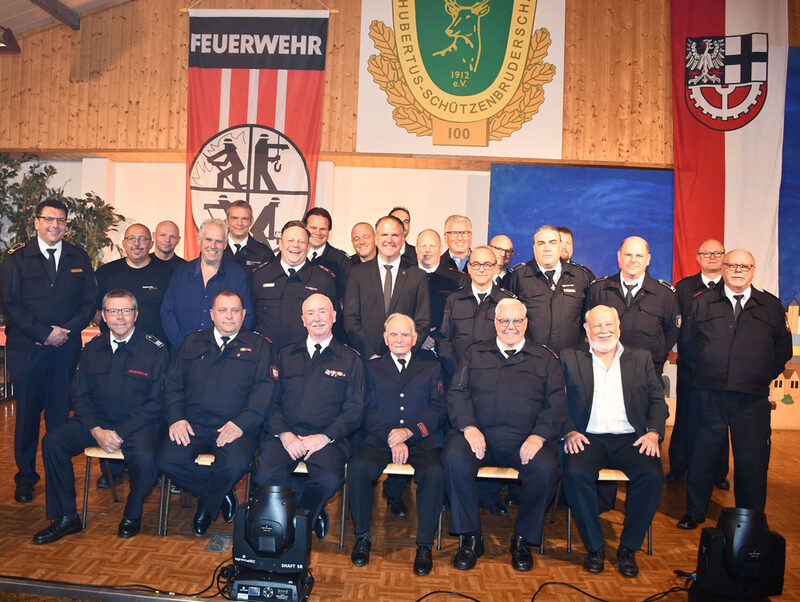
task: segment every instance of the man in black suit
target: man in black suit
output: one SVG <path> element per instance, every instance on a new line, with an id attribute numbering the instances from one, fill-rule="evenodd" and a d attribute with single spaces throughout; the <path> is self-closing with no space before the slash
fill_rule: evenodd
<path id="1" fill-rule="evenodd" d="M 418 261 L 417 253 L 415 247 L 408 242 L 408 238 L 410 233 L 410 211 L 406 208 L 401 206 L 397 206 L 392 208 L 388 215 L 396 217 L 403 223 L 403 234 L 405 242 L 401 251 L 401 255 L 408 265 L 417 265 Z"/>
<path id="2" fill-rule="evenodd" d="M 365 415 L 362 427 L 364 440 L 357 454 L 348 464 L 348 484 L 350 495 L 350 508 L 355 528 L 356 540 L 350 557 L 355 566 L 365 566 L 369 561 L 371 539 L 369 531 L 373 500 L 373 486 L 388 463 L 411 464 L 415 472 L 418 525 L 416 540 L 417 552 L 414 564 L 414 573 L 423 577 L 432 570 L 432 546 L 438 517 L 442 507 L 443 489 L 443 475 L 439 457 L 444 438 L 442 429 L 446 419 L 444 392 L 439 364 L 432 358 L 410 352 L 417 338 L 412 318 L 401 314 L 393 314 L 386 320 L 384 338 L 390 352 L 365 364 Z"/>
<path id="3" fill-rule="evenodd" d="M 469 260 L 469 256 L 471 251 L 472 237 L 472 229 L 471 220 L 466 216 L 454 214 L 446 218 L 445 225 L 444 239 L 447 249 L 441 257 L 441 262 L 447 267 L 451 267 L 463 272 L 466 271 L 466 265 Z"/>
<path id="4" fill-rule="evenodd" d="M 735 249 L 724 256 L 722 266 L 723 285 L 702 292 L 693 303 L 682 338 L 685 359 L 693 376 L 693 392 L 689 415 L 689 460 L 686 483 L 687 513 L 676 526 L 683 529 L 694 529 L 704 521 L 713 489 L 715 464 L 729 430 L 734 462 L 734 494 L 737 507 L 763 512 L 766 501 L 771 429 L 770 424 L 771 406 L 769 396 L 771 382 L 785 369 L 785 364 L 792 356 L 792 338 L 780 299 L 752 287 L 755 264 L 752 254 L 742 249 Z"/>
<path id="5" fill-rule="evenodd" d="M 667 481 L 678 482 L 683 478 L 688 462 L 688 416 L 692 387 L 692 375 L 683 357 L 682 343 L 679 338 L 678 345 L 676 399 L 676 410 L 669 448 L 669 462 L 670 470 L 666 477 Z M 701 268 L 699 273 L 683 278 L 674 285 L 678 296 L 681 315 L 688 316 L 691 310 L 693 300 L 701 291 L 717 286 L 722 279 L 722 258 L 725 253 L 723 243 L 714 239 L 709 239 L 702 242 L 698 249 L 697 260 Z M 727 477 L 729 466 L 729 442 L 726 436 L 723 447 L 720 453 L 715 474 L 715 487 L 726 490 L 731 487 Z"/>
<path id="6" fill-rule="evenodd" d="M 229 229 L 227 246 L 223 254 L 223 258 L 235 262 L 249 274 L 261 264 L 275 260 L 275 254 L 269 246 L 253 238 L 250 231 L 253 221 L 253 214 L 251 205 L 243 200 L 238 200 L 231 203 L 226 210 L 226 222 Z"/>
<path id="7" fill-rule="evenodd" d="M 378 256 L 374 259 L 353 267 L 348 281 L 344 307 L 344 328 L 350 342 L 366 360 L 379 356 L 387 351 L 383 336 L 383 324 L 390 313 L 403 313 L 412 317 L 415 322 L 418 340 L 415 346 L 416 352 L 428 335 L 431 317 L 429 292 L 425 273 L 416 266 L 402 267 L 400 251 L 404 243 L 402 222 L 395 217 L 386 216 L 379 219 L 376 225 Z"/>
<path id="8" fill-rule="evenodd" d="M 626 501 L 626 517 L 617 553 L 618 569 L 625 576 L 634 577 L 639 573 L 634 553 L 639 549 L 660 502 L 663 479 L 660 457 L 660 443 L 663 438 L 668 408 L 649 353 L 632 347 L 624 347 L 619 343 L 620 327 L 616 310 L 601 304 L 587 312 L 585 326 L 590 348 L 562 349 L 561 358 L 567 390 L 569 410 L 562 461 L 564 490 L 587 550 L 583 568 L 597 574 L 604 569 L 605 549 L 595 487 L 600 468 L 621 469 L 629 478 Z"/>

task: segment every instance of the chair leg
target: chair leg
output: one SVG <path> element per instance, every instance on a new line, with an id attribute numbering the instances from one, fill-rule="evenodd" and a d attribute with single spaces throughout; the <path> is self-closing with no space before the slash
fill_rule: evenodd
<path id="1" fill-rule="evenodd" d="M 118 496 L 116 490 L 116 486 L 114 478 L 111 472 L 111 466 L 109 460 L 104 457 L 101 461 L 105 467 L 106 472 L 108 476 L 109 481 L 113 499 L 115 503 L 119 502 Z"/>
<path id="2" fill-rule="evenodd" d="M 543 522 L 542 535 L 540 543 L 539 550 L 540 555 L 544 555 L 545 551 L 545 528 L 546 522 Z"/>
<path id="3" fill-rule="evenodd" d="M 164 490 L 166 478 L 164 474 L 162 473 L 159 478 L 160 484 L 159 507 L 158 521 L 157 528 L 157 534 L 160 535 L 162 534 L 162 526 L 164 514 L 164 502 L 165 504 Z"/>
<path id="4" fill-rule="evenodd" d="M 571 509 L 568 505 L 567 510 L 567 553 L 571 553 L 572 551 L 571 523 L 572 517 Z"/>
<path id="5" fill-rule="evenodd" d="M 342 505 L 340 526 L 339 549 L 344 548 L 344 536 L 346 513 L 348 498 L 348 489 L 347 485 L 348 471 L 348 467 L 345 463 L 344 470 L 344 482 L 342 490 Z"/>
<path id="6" fill-rule="evenodd" d="M 87 456 L 87 460 L 85 474 L 85 480 L 84 495 L 82 515 L 82 528 L 85 529 L 86 525 L 88 506 L 88 498 L 90 482 L 91 456 Z"/>
<path id="7" fill-rule="evenodd" d="M 245 494 L 244 503 L 245 505 L 249 503 L 250 499 L 252 473 L 248 471 L 246 479 Z"/>
<path id="8" fill-rule="evenodd" d="M 440 512 L 438 521 L 437 536 L 437 550 L 442 550 L 442 526 L 444 506 Z"/>
<path id="9" fill-rule="evenodd" d="M 170 492 L 172 484 L 171 478 L 168 476 L 166 476 L 164 486 L 162 489 L 162 495 L 165 495 L 164 513 L 162 530 L 161 535 L 166 537 L 168 530 L 168 522 L 170 506 Z"/>
<path id="10" fill-rule="evenodd" d="M 647 538 L 648 542 L 647 553 L 648 555 L 652 555 L 653 553 L 652 536 L 652 523 L 651 523 L 648 528 Z"/>

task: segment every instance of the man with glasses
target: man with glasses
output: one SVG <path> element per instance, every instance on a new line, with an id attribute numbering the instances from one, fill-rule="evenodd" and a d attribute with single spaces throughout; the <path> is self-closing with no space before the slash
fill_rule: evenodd
<path id="1" fill-rule="evenodd" d="M 115 288 L 103 295 L 101 314 L 109 332 L 96 337 L 85 346 L 70 389 L 70 395 L 75 414 L 65 423 L 44 435 L 42 447 L 46 476 L 46 513 L 53 523 L 32 537 L 35 544 L 50 543 L 81 530 L 81 520 L 77 513 L 72 458 L 90 446 L 98 446 L 110 454 L 121 449 L 130 472 L 130 491 L 117 532 L 120 538 L 133 537 L 141 531 L 142 503 L 154 485 L 157 474 L 155 459 L 163 417 L 162 393 L 164 376 L 169 360 L 169 352 L 163 343 L 137 326 L 137 300 L 130 291 Z"/>
<path id="2" fill-rule="evenodd" d="M 150 255 L 151 259 L 165 263 L 169 268 L 172 274 L 185 260 L 175 254 L 175 249 L 181 240 L 179 228 L 174 222 L 168 220 L 158 223 L 155 232 L 155 250 Z"/>
<path id="3" fill-rule="evenodd" d="M 444 238 L 447 249 L 441 258 L 441 262 L 447 267 L 453 267 L 458 270 L 464 272 L 471 252 L 472 234 L 471 220 L 467 217 L 462 215 L 450 215 L 445 222 L 445 234 Z"/>
<path id="4" fill-rule="evenodd" d="M 688 414 L 692 389 L 692 376 L 683 357 L 682 343 L 679 338 L 678 346 L 676 401 L 676 413 L 669 448 L 669 461 L 670 471 L 665 478 L 670 482 L 678 482 L 683 478 L 688 461 Z M 698 246 L 697 260 L 700 267 L 700 272 L 682 279 L 676 283 L 675 287 L 678 297 L 681 315 L 688 316 L 691 310 L 693 300 L 700 292 L 718 285 L 722 279 L 722 258 L 725 253 L 723 243 L 714 239 L 707 239 Z M 729 467 L 729 444 L 726 436 L 718 461 L 714 482 L 718 489 L 729 489 L 730 485 L 727 479 Z"/>
<path id="5" fill-rule="evenodd" d="M 67 208 L 59 199 L 44 200 L 37 205 L 34 223 L 36 236 L 27 242 L 12 247 L 0 270 L 0 304 L 6 320 L 6 352 L 16 400 L 16 421 L 14 439 L 14 451 L 17 468 L 14 499 L 19 503 L 29 503 L 33 498 L 34 487 L 40 478 L 35 467 L 42 411 L 48 431 L 65 422 L 69 415 L 68 384 L 78 360 L 81 347 L 81 332 L 89 323 L 95 313 L 97 286 L 90 259 L 83 250 L 64 241 L 67 228 Z"/>
<path id="6" fill-rule="evenodd" d="M 442 457 L 446 490 L 451 502 L 451 531 L 462 536 L 453 566 L 461 570 L 471 569 L 484 552 L 484 546 L 478 504 L 478 491 L 475 477 L 481 466 L 504 466 L 518 469 L 521 486 L 519 510 L 510 547 L 512 568 L 525 572 L 534 566 L 530 546 L 541 542 L 545 511 L 554 494 L 559 475 L 556 444 L 567 416 L 567 406 L 562 369 L 554 354 L 543 346 L 525 340 L 527 324 L 525 305 L 516 299 L 503 299 L 498 303 L 495 313 L 495 338 L 469 346 L 459 366 L 447 395 L 448 413 L 453 429 L 447 437 Z"/>
<path id="7" fill-rule="evenodd" d="M 267 245 L 253 238 L 250 231 L 253 221 L 253 213 L 251 205 L 243 200 L 238 200 L 231 203 L 226 210 L 226 221 L 229 231 L 228 244 L 224 252 L 224 258 L 235 262 L 243 268 L 248 274 L 262 264 L 274 260 L 275 256 L 271 248 Z"/>
<path id="8" fill-rule="evenodd" d="M 497 260 L 497 272 L 494 277 L 494 281 L 497 286 L 504 288 L 508 288 L 509 272 L 509 268 L 514 252 L 513 243 L 509 237 L 504 235 L 496 235 L 491 240 L 488 246 L 493 250 Z"/>
<path id="9" fill-rule="evenodd" d="M 682 529 L 694 529 L 705 520 L 716 474 L 716 463 L 729 430 L 734 458 L 734 491 L 736 507 L 763 512 L 765 507 L 771 431 L 770 424 L 771 406 L 769 396 L 771 381 L 785 370 L 785 364 L 792 356 L 792 342 L 784 310 L 779 299 L 752 286 L 755 264 L 753 256 L 747 250 L 737 249 L 727 253 L 722 260 L 722 285 L 706 290 L 696 297 L 682 335 L 682 354 L 692 374 L 693 397 L 689 412 L 689 459 L 686 483 L 686 513 L 677 526 Z"/>

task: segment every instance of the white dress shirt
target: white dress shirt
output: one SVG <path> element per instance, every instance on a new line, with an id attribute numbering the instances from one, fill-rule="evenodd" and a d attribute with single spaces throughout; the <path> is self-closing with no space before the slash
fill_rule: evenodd
<path id="1" fill-rule="evenodd" d="M 622 343 L 617 343 L 617 350 L 609 368 L 607 370 L 601 358 L 596 355 L 594 349 L 591 349 L 594 386 L 591 413 L 586 429 L 588 433 L 597 434 L 627 434 L 636 432 L 628 420 L 625 408 L 620 365 L 620 357 L 623 351 Z"/>

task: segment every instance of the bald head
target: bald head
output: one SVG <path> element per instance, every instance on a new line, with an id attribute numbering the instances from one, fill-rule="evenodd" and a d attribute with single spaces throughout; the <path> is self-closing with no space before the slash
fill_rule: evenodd
<path id="1" fill-rule="evenodd" d="M 155 255 L 160 259 L 166 261 L 170 259 L 174 256 L 174 250 L 180 241 L 180 232 L 178 227 L 173 221 L 165 220 L 158 224 L 155 231 Z"/>
<path id="2" fill-rule="evenodd" d="M 724 245 L 719 241 L 715 239 L 707 239 L 702 242 L 698 248 L 697 260 L 700 266 L 703 275 L 712 280 L 716 280 L 720 273 L 722 268 L 722 262 L 725 252 Z"/>
<path id="3" fill-rule="evenodd" d="M 620 326 L 618 314 L 615 308 L 603 305 L 598 305 L 586 312 L 584 326 L 590 346 L 598 354 L 603 355 L 616 352 L 616 348 L 620 333 Z"/>
<path id="4" fill-rule="evenodd" d="M 437 232 L 431 229 L 427 229 L 420 232 L 416 241 L 416 250 L 418 258 L 418 262 L 421 267 L 428 269 L 434 268 L 439 264 L 442 253 L 442 248 L 440 236 Z"/>
<path id="5" fill-rule="evenodd" d="M 514 250 L 512 241 L 507 235 L 496 235 L 490 241 L 489 246 L 495 254 L 498 264 L 498 271 L 501 272 L 506 271 L 512 259 Z"/>
<path id="6" fill-rule="evenodd" d="M 618 264 L 622 275 L 625 280 L 629 282 L 635 281 L 644 274 L 650 262 L 651 258 L 649 251 L 649 245 L 645 239 L 637 236 L 634 236 L 624 239 L 618 252 Z"/>

